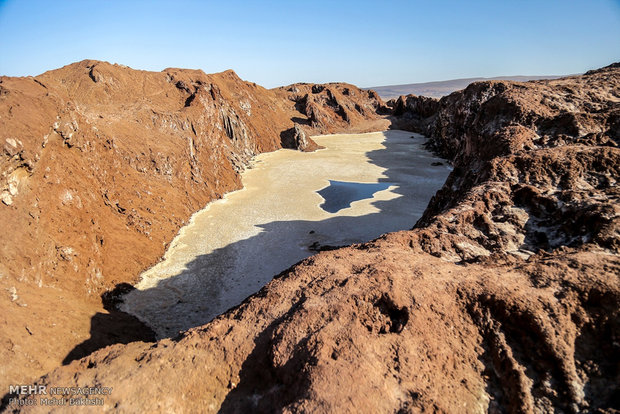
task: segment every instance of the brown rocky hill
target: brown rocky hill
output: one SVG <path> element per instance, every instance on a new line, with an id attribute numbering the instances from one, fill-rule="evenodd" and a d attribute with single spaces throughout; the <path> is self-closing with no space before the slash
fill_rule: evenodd
<path id="1" fill-rule="evenodd" d="M 617 412 L 620 407 L 620 235 L 617 179 L 620 175 L 619 122 L 620 98 L 620 68 L 610 67 L 578 77 L 536 82 L 480 82 L 438 101 L 409 96 L 392 103 L 391 125 L 426 132 L 433 148 L 451 159 L 455 168 L 414 229 L 386 235 L 374 241 L 317 254 L 284 271 L 258 293 L 211 322 L 155 344 L 139 342 L 108 347 L 44 375 L 38 384 L 115 387 L 112 395 L 105 397 L 105 409 L 123 412 L 430 412 Z M 299 110 L 306 94 L 290 91 Z M 25 411 L 48 410 L 44 407 L 25 407 Z"/>
<path id="2" fill-rule="evenodd" d="M 477 231 L 470 235 L 475 253 L 501 251 L 528 255 L 540 248 L 551 251 L 562 246 L 582 246 L 591 242 L 615 252 L 620 248 L 617 236 L 618 227 L 617 180 L 620 175 L 617 155 L 620 136 L 620 67 L 612 66 L 580 76 L 548 81 L 536 81 L 525 83 L 491 81 L 474 83 L 463 91 L 438 100 L 414 96 L 402 97 L 389 103 L 400 116 L 394 123 L 430 136 L 428 146 L 453 161 L 455 169 L 444 186 L 433 199 L 418 225 L 424 227 L 440 222 L 438 214 L 458 207 L 468 198 L 467 204 L 484 203 L 484 212 L 468 213 L 466 223 L 451 218 L 441 224 L 451 234 L 467 234 L 458 226 L 474 227 Z M 467 260 L 470 254 L 464 251 L 458 255 Z M 432 252 L 441 256 L 441 251 Z"/>
<path id="3" fill-rule="evenodd" d="M 387 122 L 375 111 L 384 104 L 376 95 L 345 84 L 307 85 L 322 90 L 304 98 L 313 112 L 298 106 L 299 95 L 283 89 L 271 90 L 240 80 L 232 70 L 210 76 L 198 70 L 169 69 L 155 73 L 94 61 L 82 61 L 35 77 L 19 78 L 0 77 L 0 224 L 0 326 L 0 390 L 9 384 L 29 381 L 61 364 L 109 343 L 151 338 L 150 332 L 129 316 L 102 306 L 101 295 L 112 288 L 135 281 L 141 271 L 152 265 L 162 256 L 167 245 L 191 214 L 225 193 L 240 187 L 240 173 L 253 155 L 286 147 L 310 150 L 317 147 L 306 134 L 350 130 L 368 131 L 386 128 Z M 91 332 L 91 320 L 99 324 L 97 332 Z M 358 107 L 365 111 L 351 114 L 348 109 Z M 330 95 L 328 105 L 319 98 Z M 83 348 L 74 348 L 86 340 Z M 315 122 L 320 113 L 321 125 Z"/>

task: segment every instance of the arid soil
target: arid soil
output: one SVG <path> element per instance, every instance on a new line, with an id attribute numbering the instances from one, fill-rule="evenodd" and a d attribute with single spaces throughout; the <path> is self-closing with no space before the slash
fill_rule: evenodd
<path id="1" fill-rule="evenodd" d="M 151 338 L 151 333 L 123 314 L 103 308 L 101 294 L 136 281 L 139 273 L 154 264 L 191 214 L 225 193 L 240 188 L 240 173 L 253 155 L 283 147 L 311 150 L 317 146 L 307 136 L 321 132 L 385 130 L 389 122 L 375 112 L 384 104 L 375 94 L 344 84 L 315 85 L 322 90 L 312 93 L 313 85 L 299 86 L 299 91 L 268 90 L 238 78 L 232 70 L 210 76 L 195 70 L 169 69 L 157 73 L 141 71 L 97 61 L 82 61 L 35 77 L 19 78 L 0 77 L 0 224 L 0 359 L 0 393 L 10 384 L 27 382 L 65 362 L 87 354 L 104 344 Z M 296 107 L 303 98 L 314 112 Z M 302 90 L 311 95 L 305 99 Z"/>
<path id="2" fill-rule="evenodd" d="M 452 160 L 455 168 L 414 229 L 385 235 L 375 241 L 317 254 L 281 273 L 258 293 L 210 323 L 156 343 L 136 342 L 108 347 L 46 374 L 37 383 L 53 386 L 114 386 L 112 395 L 106 396 L 104 409 L 126 412 L 307 412 L 617 412 L 620 407 L 620 225 L 617 179 L 620 175 L 620 69 L 616 65 L 577 77 L 524 83 L 491 81 L 476 83 L 439 101 L 409 96 L 392 102 L 392 126 L 424 132 L 434 150 Z M 300 113 L 304 113 L 309 126 L 329 125 L 309 106 L 315 99 L 292 97 Z M 18 309 L 20 298 L 8 303 Z"/>

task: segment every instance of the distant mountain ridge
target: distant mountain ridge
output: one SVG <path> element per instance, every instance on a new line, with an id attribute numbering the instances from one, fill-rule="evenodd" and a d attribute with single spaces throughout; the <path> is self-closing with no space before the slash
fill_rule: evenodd
<path id="1" fill-rule="evenodd" d="M 469 84 L 477 81 L 490 80 L 528 81 L 532 80 L 555 79 L 570 75 L 527 76 L 526 76 L 516 75 L 518 76 L 502 76 L 487 78 L 482 77 L 466 78 L 430 82 L 380 86 L 372 87 L 362 89 L 371 89 L 377 92 L 381 98 L 386 100 L 409 94 L 439 98 L 448 95 L 452 92 L 466 88 Z"/>

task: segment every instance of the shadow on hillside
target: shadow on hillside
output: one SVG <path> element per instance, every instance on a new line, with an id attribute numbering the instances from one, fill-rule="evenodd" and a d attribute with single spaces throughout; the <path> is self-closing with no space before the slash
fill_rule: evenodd
<path id="1" fill-rule="evenodd" d="M 130 284 L 122 283 L 116 286 L 114 290 L 106 292 L 102 296 L 102 300 L 104 307 L 109 313 L 97 312 L 91 319 L 90 338 L 79 344 L 63 359 L 62 364 L 66 365 L 73 361 L 84 357 L 101 348 L 118 343 L 125 344 L 137 341 L 151 342 L 155 341 L 156 337 L 155 333 L 149 327 L 132 315 L 119 311 L 116 307 L 122 295 L 134 289 Z"/>
<path id="2" fill-rule="evenodd" d="M 431 197 L 443 184 L 449 172 L 448 167 L 430 165 L 439 160 L 427 153 L 423 155 L 410 150 L 412 144 L 421 148 L 425 139 L 421 136 L 411 139 L 412 134 L 400 131 L 388 131 L 384 149 L 366 152 L 370 162 L 387 170 L 379 181 L 398 185 L 392 191 L 400 197 L 389 200 L 374 200 L 371 204 L 380 211 L 357 217 L 345 216 L 332 217 L 321 221 L 277 221 L 256 225 L 261 230 L 258 234 L 195 258 L 177 275 L 160 281 L 156 286 L 145 290 L 133 290 L 122 297 L 141 308 L 148 315 L 158 315 L 160 337 L 173 337 L 180 331 L 205 324 L 228 309 L 237 305 L 257 291 L 281 271 L 322 249 L 368 241 L 384 233 L 412 228 L 425 209 Z M 91 320 L 91 338 L 78 346 L 66 356 L 65 364 L 113 343 L 126 343 L 137 340 L 152 340 L 152 332 L 140 329 L 136 318 L 115 309 L 116 302 L 112 301 L 109 315 L 96 314 Z M 300 234 L 294 245 L 273 248 L 285 234 Z M 258 260 L 248 260 L 240 267 L 235 267 L 237 259 L 250 257 Z M 120 284 L 115 290 L 119 297 L 128 287 Z M 418 176 L 412 183 L 410 175 Z M 230 274 L 233 267 L 237 274 Z"/>
<path id="3" fill-rule="evenodd" d="M 156 338 L 155 334 L 150 328 L 133 316 L 116 309 L 115 304 L 121 295 L 135 288 L 127 283 L 118 284 L 115 289 L 102 295 L 103 304 L 108 313 L 97 312 L 91 319 L 90 338 L 78 345 L 66 355 L 61 364 L 66 365 L 75 360 L 80 359 L 104 347 L 118 343 L 125 344 L 137 341 L 153 342 Z M 12 394 L 8 391 L 0 400 L 0 413 L 7 412 L 14 412 L 20 407 L 9 403 L 12 398 L 21 399 L 31 399 L 37 395 Z"/>
<path id="4" fill-rule="evenodd" d="M 280 144 L 282 148 L 295 149 L 295 142 L 294 138 L 295 134 L 295 127 L 284 130 L 280 133 Z"/>
<path id="5" fill-rule="evenodd" d="M 381 213 L 376 213 L 357 217 L 336 217 L 320 221 L 295 220 L 291 221 L 275 221 L 257 225 L 260 233 L 217 249 L 210 253 L 198 256 L 185 265 L 184 270 L 175 276 L 159 281 L 157 285 L 145 290 L 136 290 L 125 296 L 126 303 L 148 323 L 152 320 L 160 337 L 174 337 L 178 332 L 202 325 L 230 308 L 235 306 L 267 284 L 276 274 L 320 250 L 325 250 L 368 240 L 379 236 L 387 231 L 377 231 L 373 235 L 367 224 L 380 225 Z M 288 232 L 294 232 L 301 236 L 291 244 L 283 245 L 278 239 Z M 347 232 L 346 236 L 329 237 L 335 231 L 340 234 Z"/>

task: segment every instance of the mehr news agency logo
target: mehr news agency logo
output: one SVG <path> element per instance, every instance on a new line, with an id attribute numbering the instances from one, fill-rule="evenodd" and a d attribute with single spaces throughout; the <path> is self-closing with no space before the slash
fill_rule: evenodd
<path id="1" fill-rule="evenodd" d="M 33 406 L 37 405 L 46 406 L 102 406 L 105 401 L 105 396 L 111 395 L 113 387 L 50 387 L 43 385 L 9 385 L 8 406 Z"/>

